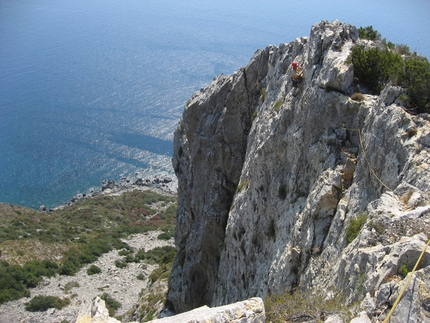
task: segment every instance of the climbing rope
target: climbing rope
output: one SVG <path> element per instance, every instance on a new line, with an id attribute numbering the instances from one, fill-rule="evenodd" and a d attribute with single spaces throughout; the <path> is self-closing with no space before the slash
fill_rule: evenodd
<path id="1" fill-rule="evenodd" d="M 429 238 L 421 253 L 413 269 L 410 273 L 403 287 L 391 309 L 389 313 L 383 322 L 383 323 L 387 323 L 399 302 L 405 291 L 421 260 L 426 250 L 430 243 L 430 239 Z M 380 179 L 372 168 L 370 162 L 367 157 L 366 151 L 364 147 L 362 138 L 361 133 L 361 128 L 356 129 L 352 128 L 346 128 L 339 125 L 340 127 L 350 131 L 358 131 L 359 137 L 360 146 L 363 152 L 364 157 L 369 167 L 371 173 L 384 187 L 390 191 L 393 191 Z"/>
<path id="2" fill-rule="evenodd" d="M 383 323 L 387 323 L 399 302 L 409 283 L 416 270 L 416 269 L 422 258 L 426 250 L 430 243 L 430 239 L 428 239 L 427 243 L 424 247 L 413 269 L 409 274 L 407 279 L 399 295 L 393 305 L 393 306 L 387 316 L 383 322 Z"/>
<path id="3" fill-rule="evenodd" d="M 387 190 L 392 191 L 392 189 L 387 186 L 377 175 L 371 166 L 371 165 L 367 157 L 366 151 L 364 148 L 363 141 L 362 143 L 361 129 L 356 129 L 358 130 L 360 145 L 363 152 L 364 157 L 369 167 L 370 172 Z"/>
<path id="4" fill-rule="evenodd" d="M 413 269 L 409 274 L 407 279 L 402 289 L 393 305 L 393 306 L 385 319 L 382 323 L 388 323 L 391 316 L 403 295 L 423 256 L 426 250 L 430 243 L 430 239 L 429 238 L 421 253 Z M 392 189 L 385 184 L 374 171 L 367 156 L 366 150 L 363 143 L 361 132 L 361 127 L 356 129 L 357 128 L 348 128 L 338 125 L 340 127 L 346 130 L 353 131 L 358 131 L 360 146 L 367 164 L 369 168 L 370 173 L 377 179 L 379 183 L 387 189 L 387 190 L 392 191 Z M 299 90 L 301 91 L 302 97 L 308 104 L 310 104 L 304 94 L 303 87 Z"/>

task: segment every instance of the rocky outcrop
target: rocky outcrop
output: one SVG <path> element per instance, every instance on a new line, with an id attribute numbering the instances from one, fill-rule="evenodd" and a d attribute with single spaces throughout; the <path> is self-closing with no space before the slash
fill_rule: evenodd
<path id="1" fill-rule="evenodd" d="M 109 312 L 105 305 L 105 301 L 101 299 L 97 296 L 92 303 L 91 310 L 87 313 L 80 313 L 75 323 L 121 323 L 117 320 L 109 316 Z"/>
<path id="2" fill-rule="evenodd" d="M 262 299 L 257 297 L 255 297 L 244 301 L 218 307 L 210 308 L 207 306 L 200 307 L 191 311 L 173 316 L 155 320 L 152 322 L 161 323 L 265 323 L 265 314 L 264 305 Z"/>
<path id="3" fill-rule="evenodd" d="M 265 323 L 265 312 L 263 302 L 261 298 L 256 297 L 240 302 L 218 307 L 210 308 L 207 306 L 203 306 L 194 310 L 171 317 L 167 317 L 154 320 L 151 322 L 164 323 Z M 81 313 L 75 323 L 121 323 L 114 318 L 110 317 L 104 301 L 98 297 L 92 302 L 91 309 L 86 313 Z"/>
<path id="4" fill-rule="evenodd" d="M 210 85 L 194 94 L 187 104 L 175 134 L 173 164 L 178 180 L 178 204 L 176 242 L 178 253 L 172 271 L 168 297 L 179 313 L 203 305 L 221 305 L 244 299 L 303 288 L 336 289 L 344 295 L 346 304 L 365 300 L 367 315 L 383 317 L 391 307 L 407 272 L 411 270 L 430 235 L 430 125 L 428 115 L 411 116 L 401 106 L 402 89 L 388 85 L 379 97 L 364 93 L 362 102 L 351 99 L 351 95 L 361 87 L 355 83 L 353 65 L 347 60 L 353 46 L 361 42 L 356 27 L 335 21 L 331 23 L 324 21 L 313 26 L 309 37 L 298 38 L 290 43 L 258 50 L 248 65 L 232 75 L 216 77 Z M 430 313 L 427 305 L 430 293 L 430 251 L 426 251 L 414 277 L 415 283 L 408 289 L 402 300 L 418 321 L 428 320 Z M 290 79 L 290 66 L 293 59 L 303 67 L 303 80 L 298 88 L 292 87 Z M 359 217 L 365 221 L 363 227 L 351 239 L 350 226 Z M 392 322 L 402 317 L 403 313 L 393 313 Z"/>

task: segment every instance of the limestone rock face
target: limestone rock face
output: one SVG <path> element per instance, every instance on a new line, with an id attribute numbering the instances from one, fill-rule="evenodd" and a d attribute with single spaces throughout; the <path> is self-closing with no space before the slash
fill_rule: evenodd
<path id="1" fill-rule="evenodd" d="M 188 102 L 175 134 L 173 163 L 178 179 L 178 205 L 176 240 L 178 254 L 172 270 L 168 296 L 176 311 L 181 312 L 203 305 L 221 305 L 253 297 L 308 287 L 324 289 L 336 288 L 345 295 L 346 302 L 361 301 L 366 297 L 369 308 L 367 315 L 372 318 L 382 305 L 389 309 L 403 281 L 404 268 L 410 272 L 430 235 L 430 123 L 427 115 L 413 116 L 405 112 L 400 103 L 402 89 L 388 85 L 380 96 L 364 95 L 364 101 L 354 101 L 349 97 L 356 89 L 353 66 L 346 60 L 352 48 L 359 40 L 357 28 L 343 23 L 323 21 L 313 26 L 309 38 L 299 38 L 288 44 L 282 44 L 257 51 L 248 65 L 232 75 L 216 77 L 210 85 L 196 93 Z M 418 283 L 408 291 L 402 301 L 413 300 L 417 322 L 430 314 L 427 304 L 430 291 L 429 265 L 430 253 L 428 249 L 414 276 Z M 303 79 L 298 88 L 292 87 L 290 75 L 292 61 L 297 61 L 303 68 Z M 351 238 L 346 229 L 360 216 L 365 220 L 363 228 Z M 391 296 L 384 297 L 388 284 Z"/>

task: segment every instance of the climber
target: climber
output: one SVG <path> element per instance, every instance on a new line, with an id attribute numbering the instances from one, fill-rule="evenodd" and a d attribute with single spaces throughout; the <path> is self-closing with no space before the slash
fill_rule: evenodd
<path id="1" fill-rule="evenodd" d="M 295 87 L 297 87 L 302 78 L 302 68 L 297 65 L 299 64 L 295 61 L 293 61 L 292 64 L 291 80 L 292 80 L 294 88 Z"/>

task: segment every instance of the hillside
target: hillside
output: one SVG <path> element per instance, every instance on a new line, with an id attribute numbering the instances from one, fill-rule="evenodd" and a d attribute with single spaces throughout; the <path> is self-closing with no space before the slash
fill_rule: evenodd
<path id="1" fill-rule="evenodd" d="M 340 295 L 344 305 L 360 304 L 370 318 L 385 317 L 430 237 L 430 119 L 427 113 L 412 115 L 406 105 L 405 90 L 389 82 L 378 96 L 356 77 L 350 55 L 355 45 L 371 47 L 380 46 L 377 42 L 360 39 L 357 28 L 343 23 L 323 21 L 311 27 L 310 37 L 300 37 L 288 44 L 272 45 L 255 53 L 248 65 L 232 75 L 219 75 L 205 88 L 194 94 L 187 104 L 175 134 L 173 164 L 178 180 L 178 207 L 175 239 L 178 253 L 172 269 L 168 298 L 179 313 L 203 305 L 223 305 L 256 296 L 264 297 L 309 291 L 314 294 L 323 294 L 325 300 Z M 390 322 L 404 322 L 405 316 L 420 322 L 430 321 L 430 250 L 426 250 Z M 290 77 L 293 60 L 303 67 L 303 79 L 298 87 L 293 87 Z"/>
<path id="2" fill-rule="evenodd" d="M 96 296 L 104 296 L 109 302 L 111 316 L 122 317 L 127 320 L 151 318 L 164 302 L 168 276 L 175 252 L 173 245 L 173 237 L 176 207 L 176 195 L 155 193 L 151 188 L 143 187 L 123 191 L 113 190 L 94 197 L 78 201 L 53 211 L 41 211 L 9 204 L 0 203 L 0 322 L 75 322 L 79 313 L 85 312 Z"/>

